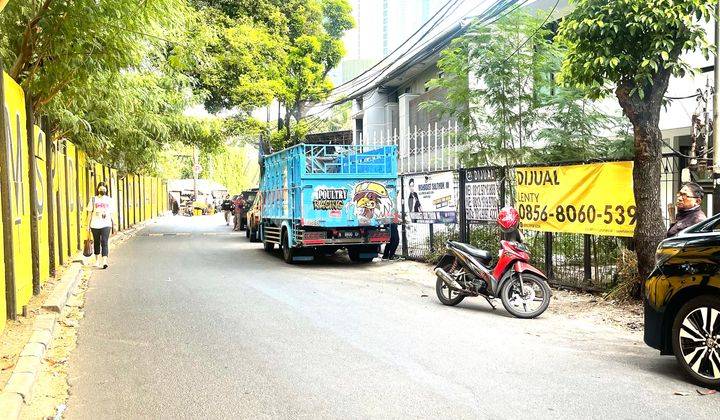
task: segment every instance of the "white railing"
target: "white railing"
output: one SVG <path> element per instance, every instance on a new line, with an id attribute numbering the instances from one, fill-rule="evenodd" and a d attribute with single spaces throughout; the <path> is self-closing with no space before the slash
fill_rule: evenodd
<path id="1" fill-rule="evenodd" d="M 448 124 L 440 126 L 436 123 L 432 125 L 428 125 L 426 129 L 420 129 L 416 126 L 402 137 L 398 134 L 397 130 L 380 132 L 376 131 L 372 134 L 360 139 L 359 143 L 372 147 L 388 145 L 398 145 L 398 167 L 400 174 L 405 174 L 459 169 L 459 158 L 460 148 L 458 122 L 449 122 Z"/>

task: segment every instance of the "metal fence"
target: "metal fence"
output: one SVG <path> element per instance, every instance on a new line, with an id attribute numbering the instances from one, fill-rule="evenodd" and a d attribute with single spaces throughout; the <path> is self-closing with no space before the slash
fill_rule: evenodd
<path id="1" fill-rule="evenodd" d="M 598 291 L 609 289 L 617 280 L 617 274 L 621 251 L 629 245 L 630 238 L 582 234 L 542 232 L 523 230 L 524 239 L 531 252 L 533 263 L 546 272 L 552 283 L 573 288 Z M 497 171 L 498 207 L 513 203 L 514 179 L 511 166 L 452 170 L 454 182 L 453 189 L 458 217 L 450 223 L 420 223 L 412 221 L 408 216 L 407 205 L 408 192 L 405 187 L 409 178 L 415 179 L 435 173 L 431 171 L 419 172 L 409 171 L 399 177 L 403 224 L 401 234 L 401 247 L 403 256 L 410 259 L 433 261 L 443 253 L 445 244 L 448 240 L 461 240 L 497 255 L 499 250 L 500 230 L 494 222 L 484 222 L 469 220 L 466 213 L 464 179 L 467 171 L 480 169 Z M 675 154 L 663 155 L 661 200 L 664 215 L 668 224 L 667 204 L 672 203 L 681 183 L 680 172 L 685 162 Z"/>

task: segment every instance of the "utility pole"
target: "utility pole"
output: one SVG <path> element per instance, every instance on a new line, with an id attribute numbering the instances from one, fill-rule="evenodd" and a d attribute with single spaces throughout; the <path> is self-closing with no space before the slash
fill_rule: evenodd
<path id="1" fill-rule="evenodd" d="M 198 168 L 198 154 L 197 147 L 193 145 L 193 184 L 195 200 L 199 199 L 198 198 L 197 183 L 199 173 Z"/>
<path id="2" fill-rule="evenodd" d="M 713 128 L 712 132 L 713 146 L 713 199 L 712 214 L 720 213 L 720 137 L 719 104 L 720 102 L 718 96 L 720 88 L 720 17 L 720 0 L 718 0 L 715 6 L 715 38 L 714 77 L 713 102 Z"/>

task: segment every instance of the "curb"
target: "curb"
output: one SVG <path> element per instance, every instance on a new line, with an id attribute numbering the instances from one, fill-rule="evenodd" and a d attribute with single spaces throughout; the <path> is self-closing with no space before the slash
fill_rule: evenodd
<path id="1" fill-rule="evenodd" d="M 33 324 L 33 334 L 21 352 L 13 372 L 4 389 L 0 394 L 0 412 L 7 418 L 18 418 L 23 404 L 31 398 L 34 384 L 41 370 L 43 357 L 46 351 L 50 346 L 57 321 L 58 314 L 42 314 L 37 316 Z"/>
<path id="2" fill-rule="evenodd" d="M 52 293 L 42 305 L 42 309 L 58 313 L 60 313 L 64 307 L 69 297 L 82 276 L 82 263 L 78 262 L 72 262 L 64 273 L 60 281 L 56 286 Z"/>
<path id="3" fill-rule="evenodd" d="M 0 394 L 0 419 L 19 419 L 23 405 L 29 402 L 36 381 L 42 369 L 43 357 L 45 353 L 51 346 L 60 313 L 66 305 L 83 275 L 84 258 L 80 252 L 73 258 L 52 292 L 40 308 L 47 312 L 36 316 L 33 325 L 32 335 L 21 352 L 9 380 Z M 147 226 L 147 221 L 138 224 L 128 230 L 118 233 L 109 239 L 109 243 L 115 245 L 123 242 Z"/>

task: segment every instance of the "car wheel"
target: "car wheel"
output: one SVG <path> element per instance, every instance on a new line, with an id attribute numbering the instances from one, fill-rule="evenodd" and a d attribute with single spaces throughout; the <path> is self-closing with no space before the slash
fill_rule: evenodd
<path id="1" fill-rule="evenodd" d="M 672 339 L 673 351 L 679 364 L 688 375 L 697 383 L 707 387 L 720 387 L 720 297 L 707 295 L 694 298 L 683 305 L 674 320 L 672 331 Z"/>

